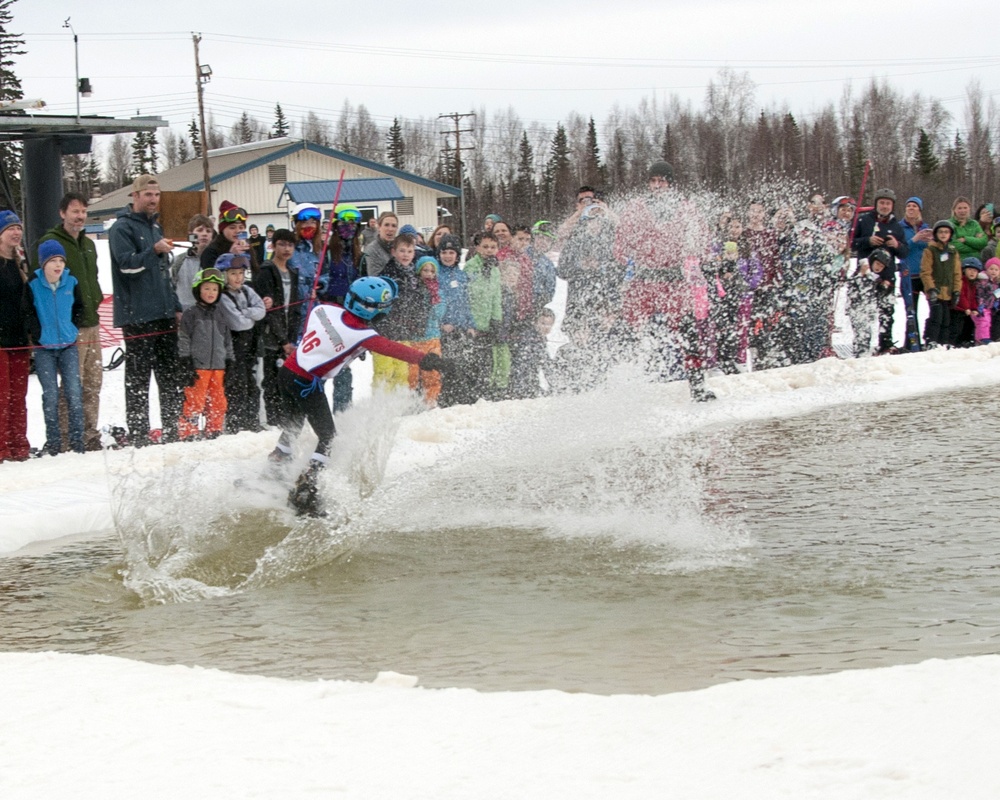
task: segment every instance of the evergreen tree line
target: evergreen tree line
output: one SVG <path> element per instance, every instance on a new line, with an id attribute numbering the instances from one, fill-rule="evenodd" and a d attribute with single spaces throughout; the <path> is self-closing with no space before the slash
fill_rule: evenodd
<path id="1" fill-rule="evenodd" d="M 866 202 L 877 187 L 891 186 L 901 199 L 916 193 L 939 216 L 946 215 L 956 194 L 966 194 L 976 203 L 1000 199 L 1000 176 L 993 162 L 994 138 L 1000 140 L 1000 116 L 976 80 L 967 85 L 963 120 L 954 120 L 941 101 L 915 93 L 906 95 L 883 80 L 871 80 L 860 93 L 847 88 L 838 103 L 829 103 L 817 112 L 797 116 L 787 108 L 760 108 L 755 101 L 755 87 L 747 74 L 724 69 L 709 83 L 700 108 L 672 96 L 666 101 L 645 97 L 634 107 L 614 106 L 601 122 L 574 112 L 552 129 L 537 122 L 524 122 L 513 107 L 490 112 L 483 108 L 462 123 L 473 131 L 463 135 L 461 157 L 469 218 L 477 222 L 490 212 L 518 222 L 560 217 L 569 211 L 575 188 L 590 184 L 612 196 L 643 185 L 649 163 L 662 158 L 674 164 L 678 183 L 745 197 L 761 184 L 779 185 L 784 178 L 831 196 L 857 193 L 866 161 L 873 165 Z M 455 138 L 438 118 L 396 119 L 387 127 L 380 127 L 363 104 L 355 107 L 346 99 L 335 123 L 312 112 L 294 123 L 277 103 L 269 126 L 246 112 L 226 130 L 209 114 L 207 136 L 209 149 L 288 135 L 296 136 L 455 186 L 459 185 Z M 159 141 L 147 135 L 114 137 L 106 148 L 98 187 L 102 192 L 124 185 L 141 171 L 156 172 L 201 156 L 200 130 L 193 118 L 184 135 L 168 129 Z M 67 186 L 93 191 L 97 174 L 93 158 L 79 157 L 67 171 Z M 798 203 L 799 198 L 777 198 L 772 201 Z"/>

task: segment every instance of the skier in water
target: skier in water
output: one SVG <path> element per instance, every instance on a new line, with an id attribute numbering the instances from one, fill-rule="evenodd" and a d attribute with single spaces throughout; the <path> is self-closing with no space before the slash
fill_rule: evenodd
<path id="1" fill-rule="evenodd" d="M 369 324 L 377 316 L 388 313 L 399 289 L 391 279 L 366 277 L 355 280 L 348 289 L 343 306 L 321 303 L 310 313 L 301 342 L 280 368 L 277 381 L 280 390 L 286 397 L 291 413 L 283 423 L 283 431 L 276 447 L 269 457 L 271 463 L 280 464 L 291 461 L 293 444 L 307 419 L 319 439 L 308 465 L 289 494 L 289 503 L 300 515 L 323 516 L 323 511 L 317 488 L 317 477 L 328 462 L 331 443 L 336 432 L 332 413 L 323 390 L 323 379 L 333 377 L 367 350 L 420 366 L 422 370 L 444 371 L 449 363 L 435 353 L 425 353 L 379 335 Z"/>
<path id="2" fill-rule="evenodd" d="M 666 162 L 658 161 L 649 168 L 649 194 L 632 202 L 622 213 L 614 241 L 614 255 L 620 263 L 634 262 L 635 277 L 626 288 L 622 306 L 623 319 L 637 334 L 651 337 L 654 349 L 653 358 L 668 364 L 670 347 L 678 346 L 682 352 L 692 398 L 697 401 L 713 400 L 716 396 L 705 387 L 703 354 L 697 333 L 698 322 L 707 319 L 709 309 L 707 284 L 700 268 L 700 262 L 709 245 L 709 231 L 702 216 L 692 204 L 683 200 L 673 187 L 673 167 Z"/>

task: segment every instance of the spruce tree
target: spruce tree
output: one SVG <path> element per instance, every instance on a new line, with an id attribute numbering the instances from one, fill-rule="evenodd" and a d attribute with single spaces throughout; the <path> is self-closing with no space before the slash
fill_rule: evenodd
<path id="1" fill-rule="evenodd" d="M 526 132 L 522 132 L 522 136 L 519 145 L 519 158 L 513 190 L 513 206 L 519 214 L 523 214 L 525 218 L 534 218 L 535 205 L 534 154 Z"/>
<path id="2" fill-rule="evenodd" d="M 146 133 L 146 157 L 147 171 L 151 174 L 155 174 L 158 172 L 159 148 L 158 138 L 155 129 Z"/>
<path id="3" fill-rule="evenodd" d="M 603 185 L 604 170 L 602 165 L 596 127 L 593 117 L 589 121 L 586 138 L 586 153 L 583 173 L 584 183 L 593 187 Z"/>
<path id="4" fill-rule="evenodd" d="M 393 123 L 388 132 L 387 137 L 387 144 L 386 155 L 388 163 L 393 167 L 400 170 L 405 169 L 405 145 L 402 128 L 398 118 L 394 118 Z"/>
<path id="5" fill-rule="evenodd" d="M 275 119 L 270 138 L 280 138 L 289 136 L 289 125 L 279 102 L 275 108 Z"/>
<path id="6" fill-rule="evenodd" d="M 553 210 L 561 210 L 570 197 L 573 188 L 572 183 L 572 173 L 567 131 L 560 122 L 553 137 L 548 165 L 551 182 L 551 201 Z"/>
<path id="7" fill-rule="evenodd" d="M 254 141 L 254 134 L 250 119 L 248 112 L 244 111 L 237 123 L 238 128 L 237 132 L 238 144 L 244 144 Z"/>
<path id="8" fill-rule="evenodd" d="M 918 142 L 914 154 L 914 160 L 917 168 L 920 173 L 925 176 L 929 176 L 936 172 L 940 166 L 940 162 L 934 153 L 931 139 L 923 128 L 920 128 Z"/>
<path id="9" fill-rule="evenodd" d="M 14 70 L 14 57 L 25 54 L 24 41 L 21 35 L 9 32 L 9 27 L 12 20 L 11 7 L 16 0 L 0 0 L 0 103 L 17 101 L 23 99 L 23 93 L 20 81 Z M 3 179 L 0 183 L 0 205 L 19 211 L 21 204 L 21 179 L 20 175 L 23 145 L 19 142 L 2 142 L 0 146 L 0 165 Z"/>
<path id="10" fill-rule="evenodd" d="M 193 117 L 188 128 L 188 133 L 191 145 L 195 158 L 201 158 L 202 154 L 200 135 L 200 130 L 196 121 Z"/>

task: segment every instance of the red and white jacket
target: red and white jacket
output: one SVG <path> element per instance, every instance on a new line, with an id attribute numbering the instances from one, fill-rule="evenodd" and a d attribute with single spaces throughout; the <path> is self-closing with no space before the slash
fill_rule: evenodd
<path id="1" fill-rule="evenodd" d="M 324 304 L 316 307 L 310 314 L 301 340 L 294 353 L 284 361 L 284 366 L 300 377 L 308 379 L 333 377 L 352 361 L 368 350 L 379 354 L 410 363 L 418 364 L 425 354 L 413 348 L 381 336 L 363 320 L 338 305 Z"/>

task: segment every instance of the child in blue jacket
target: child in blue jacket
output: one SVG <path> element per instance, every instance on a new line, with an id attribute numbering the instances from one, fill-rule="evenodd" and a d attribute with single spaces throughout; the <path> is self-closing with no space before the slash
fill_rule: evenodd
<path id="1" fill-rule="evenodd" d="M 59 422 L 59 378 L 67 401 L 69 445 L 74 452 L 85 453 L 83 437 L 84 426 L 82 392 L 77 345 L 78 328 L 83 314 L 83 298 L 77 279 L 66 270 L 66 252 L 57 240 L 47 240 L 40 244 L 38 250 L 39 267 L 27 285 L 25 314 L 29 333 L 37 347 L 34 353 L 35 367 L 43 392 L 42 400 L 46 431 L 44 452 L 54 456 L 63 451 L 63 445 Z"/>

